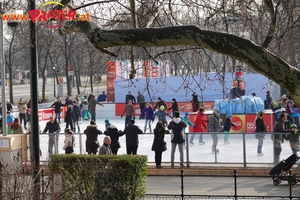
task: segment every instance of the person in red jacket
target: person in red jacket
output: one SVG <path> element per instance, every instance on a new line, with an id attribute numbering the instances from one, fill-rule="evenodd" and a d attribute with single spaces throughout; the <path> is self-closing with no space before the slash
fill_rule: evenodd
<path id="1" fill-rule="evenodd" d="M 206 143 L 203 140 L 203 133 L 201 132 L 204 132 L 203 128 L 202 128 L 203 126 L 205 130 L 206 128 L 205 122 L 207 122 L 207 120 L 204 120 L 204 108 L 201 107 L 199 112 L 197 114 L 196 118 L 194 122 L 194 124 L 196 128 L 195 127 L 195 132 L 199 134 L 199 143 L 200 145 L 204 145 Z M 189 142 L 190 142 L 190 146 L 191 145 L 195 144 L 193 142 L 195 135 L 196 134 L 192 134 L 192 135 Z"/>

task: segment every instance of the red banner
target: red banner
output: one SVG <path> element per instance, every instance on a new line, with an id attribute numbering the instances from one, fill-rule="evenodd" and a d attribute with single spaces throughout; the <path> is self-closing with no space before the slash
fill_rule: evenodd
<path id="1" fill-rule="evenodd" d="M 107 101 L 110 102 L 115 102 L 115 92 L 114 81 L 116 78 L 116 62 L 107 62 Z"/>
<path id="2" fill-rule="evenodd" d="M 47 109 L 39 109 L 38 111 L 39 121 L 47 121 L 49 120 L 51 116 L 55 116 L 54 108 L 49 108 Z M 61 107 L 61 119 L 64 119 L 66 110 L 66 105 L 65 107 Z"/>

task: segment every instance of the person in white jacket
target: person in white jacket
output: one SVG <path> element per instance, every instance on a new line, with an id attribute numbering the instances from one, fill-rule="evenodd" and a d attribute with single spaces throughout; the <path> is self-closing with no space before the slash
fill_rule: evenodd
<path id="1" fill-rule="evenodd" d="M 66 128 L 66 131 L 64 143 L 63 150 L 65 150 L 65 154 L 70 154 L 74 153 L 75 141 L 75 137 L 72 131 L 68 128 L 67 130 Z"/>

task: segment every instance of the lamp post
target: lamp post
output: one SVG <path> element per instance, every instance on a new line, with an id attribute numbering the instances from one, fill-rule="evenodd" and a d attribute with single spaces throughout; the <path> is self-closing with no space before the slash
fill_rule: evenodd
<path id="1" fill-rule="evenodd" d="M 53 66 L 54 76 L 54 99 L 56 96 L 56 66 Z"/>
<path id="2" fill-rule="evenodd" d="M 6 126 L 7 122 L 6 113 L 6 107 L 5 94 L 5 71 L 4 54 L 4 49 L 3 38 L 4 40 L 3 31 L 3 21 L 1 16 L 0 23 L 0 49 L 1 49 L 0 53 L 0 57 L 1 73 L 1 82 L 2 86 L 1 90 L 2 94 L 2 126 L 3 136 L 7 136 Z M 0 0 L 0 13 L 2 16 L 3 12 L 3 0 Z"/>

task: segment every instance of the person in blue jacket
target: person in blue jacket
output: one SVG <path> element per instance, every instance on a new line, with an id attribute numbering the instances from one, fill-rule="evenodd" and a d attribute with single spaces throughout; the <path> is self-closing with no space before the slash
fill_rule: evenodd
<path id="1" fill-rule="evenodd" d="M 227 114 L 227 118 L 225 120 L 223 129 L 224 131 L 224 144 L 230 144 L 230 142 L 228 140 L 229 134 L 231 127 L 232 126 L 236 128 L 236 125 L 232 123 L 231 118 L 232 118 L 232 114 Z"/>
<path id="2" fill-rule="evenodd" d="M 140 119 L 144 119 L 143 118 L 145 119 L 144 134 L 146 132 L 147 128 L 148 125 L 149 127 L 150 133 L 152 133 L 151 125 L 151 121 L 152 121 L 154 116 L 154 112 L 150 104 L 148 102 L 143 109 L 140 116 Z"/>
<path id="3" fill-rule="evenodd" d="M 188 115 L 190 115 L 187 111 L 184 116 L 183 118 L 182 116 L 182 121 L 183 121 L 188 125 L 193 127 L 196 128 L 194 124 L 190 121 L 188 117 L 190 116 Z M 186 128 L 185 126 L 184 131 L 185 133 Z M 193 137 L 195 137 L 194 133 L 192 136 Z"/>
<path id="4" fill-rule="evenodd" d="M 293 111 L 293 112 L 292 116 L 294 120 L 294 124 L 296 124 L 299 129 L 300 127 L 300 119 L 299 121 L 300 115 L 298 111 L 298 108 L 294 108 Z"/>

